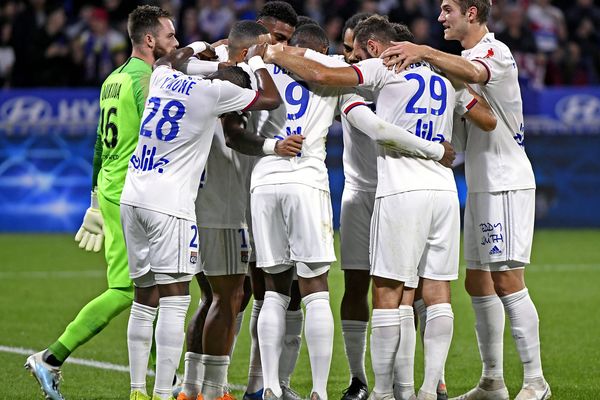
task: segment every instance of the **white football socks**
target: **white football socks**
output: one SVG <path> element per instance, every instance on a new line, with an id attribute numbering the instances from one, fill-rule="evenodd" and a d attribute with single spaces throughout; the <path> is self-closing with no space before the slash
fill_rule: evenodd
<path id="1" fill-rule="evenodd" d="M 414 366 L 416 339 L 416 333 L 414 319 L 413 306 L 402 305 L 399 307 L 400 327 L 400 340 L 394 366 L 394 391 L 396 400 L 408 400 L 414 393 Z"/>
<path id="2" fill-rule="evenodd" d="M 191 297 L 192 296 L 175 296 L 161 297 L 159 301 L 159 308 L 155 339 L 156 341 L 156 374 L 155 379 L 154 394 L 162 399 L 166 399 L 171 395 L 173 379 L 176 370 L 179 364 L 184 341 L 184 324 Z"/>
<path id="3" fill-rule="evenodd" d="M 355 377 L 368 386 L 368 384 L 365 367 L 365 361 L 368 321 L 350 320 L 342 320 L 342 331 L 344 340 L 345 350 L 349 366 L 351 378 Z"/>
<path id="4" fill-rule="evenodd" d="M 310 361 L 312 376 L 312 388 L 311 393 L 315 392 L 320 396 L 321 400 L 327 400 L 327 386 L 333 350 L 334 326 L 334 322 L 329 300 L 329 293 L 325 291 L 313 293 L 303 297 L 302 300 L 306 309 L 305 335 Z"/>
<path id="5" fill-rule="evenodd" d="M 290 297 L 273 291 L 266 291 L 264 301 L 258 319 L 258 332 L 261 361 L 263 373 L 263 383 L 265 389 L 270 388 L 275 396 L 281 397 L 282 393 L 279 382 L 279 362 L 282 350 L 283 338 L 285 334 L 285 313 L 290 301 Z"/>
<path id="6" fill-rule="evenodd" d="M 486 296 L 472 296 L 471 299 L 476 319 L 476 323 L 475 327 L 479 350 L 482 362 L 482 377 L 498 380 L 503 380 L 503 338 L 505 323 L 504 307 L 500 298 L 495 294 Z"/>
<path id="7" fill-rule="evenodd" d="M 227 382 L 227 375 L 228 367 L 230 363 L 230 359 L 228 355 L 219 356 L 203 354 L 201 357 L 201 361 L 204 369 L 204 376 L 202 382 L 202 395 L 204 400 L 214 400 L 224 395 Z"/>
<path id="8" fill-rule="evenodd" d="M 375 379 L 375 384 L 373 391 L 379 395 L 389 394 L 393 393 L 393 378 L 394 364 L 400 339 L 400 311 L 397 307 L 393 309 L 373 309 L 371 323 L 371 342 L 370 340 L 372 365 Z"/>
<path id="9" fill-rule="evenodd" d="M 517 349 L 524 369 L 524 383 L 529 383 L 543 376 L 541 363 L 539 333 L 539 320 L 536 308 L 529 295 L 527 287 L 521 291 L 500 297 L 511 325 L 512 336 L 515 340 Z"/>
<path id="10" fill-rule="evenodd" d="M 129 358 L 131 391 L 138 390 L 146 394 L 146 378 L 149 356 L 152 344 L 153 330 L 153 325 L 158 309 L 135 302 L 133 302 L 131 308 L 127 332 L 127 338 Z"/>
<path id="11" fill-rule="evenodd" d="M 279 366 L 279 379 L 282 386 L 290 387 L 290 378 L 295 368 L 299 356 L 302 339 L 301 337 L 304 319 L 303 311 L 301 309 L 296 311 L 286 311 L 286 328 L 281 356 Z"/>
<path id="12" fill-rule="evenodd" d="M 202 388 L 202 380 L 204 373 L 204 369 L 201 360 L 201 354 L 190 352 L 186 352 L 184 356 L 184 374 L 182 382 L 182 391 L 191 399 L 195 399 L 198 393 L 200 393 Z"/>
<path id="13" fill-rule="evenodd" d="M 423 340 L 427 317 L 427 307 L 424 302 L 423 299 L 419 299 L 414 301 L 414 310 L 416 311 L 419 321 L 419 325 L 420 337 L 423 342 Z"/>
<path id="14" fill-rule="evenodd" d="M 257 330 L 258 319 L 263 302 L 263 300 L 254 300 L 253 302 L 249 324 L 249 327 L 251 342 L 248 377 L 248 382 L 246 392 L 250 394 L 254 393 L 263 388 L 262 367 L 260 357 L 260 351 Z"/>
<path id="15" fill-rule="evenodd" d="M 425 371 L 423 383 L 420 391 L 429 394 L 435 395 L 438 383 L 442 375 L 448 352 L 451 343 L 453 331 L 453 313 L 450 303 L 442 303 L 427 307 L 427 318 L 424 336 Z"/>

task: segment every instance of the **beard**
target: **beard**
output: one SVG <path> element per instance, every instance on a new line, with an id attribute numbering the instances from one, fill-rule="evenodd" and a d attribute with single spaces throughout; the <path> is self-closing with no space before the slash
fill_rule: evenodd
<path id="1" fill-rule="evenodd" d="M 164 47 L 157 45 L 152 51 L 154 59 L 157 60 L 162 57 L 166 55 L 168 52 Z"/>

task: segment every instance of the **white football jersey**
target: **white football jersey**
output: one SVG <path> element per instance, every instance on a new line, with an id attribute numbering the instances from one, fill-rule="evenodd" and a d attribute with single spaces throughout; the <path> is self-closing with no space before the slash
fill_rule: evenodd
<path id="1" fill-rule="evenodd" d="M 246 207 L 247 203 L 249 171 L 253 162 L 253 158 L 240 153 L 226 146 L 224 134 L 221 124 L 217 123 L 204 172 L 204 179 L 198 191 L 198 195 L 195 202 L 198 227 L 209 228 L 230 229 L 246 227 Z"/>
<path id="2" fill-rule="evenodd" d="M 148 96 L 142 119 L 138 144 L 130 160 L 121 201 L 123 203 L 152 210 L 185 219 L 196 221 L 194 202 L 196 198 L 202 171 L 206 163 L 216 123 L 220 114 L 242 110 L 253 104 L 259 94 L 255 91 L 241 88 L 231 83 L 218 80 L 212 81 L 190 76 L 161 65 L 155 69 L 151 76 Z"/>
<path id="3" fill-rule="evenodd" d="M 363 132 L 353 126 L 347 121 L 345 112 L 341 114 L 341 119 L 343 134 L 343 167 L 345 179 L 345 187 L 355 190 L 362 191 L 375 192 L 377 185 L 377 144 Z M 309 59 L 312 59 L 321 63 L 327 63 L 327 56 L 312 50 L 307 49 L 304 56 Z M 336 66 L 349 66 L 345 64 Z"/>
<path id="4" fill-rule="evenodd" d="M 398 74 L 387 69 L 383 64 L 381 59 L 375 58 L 363 61 L 353 66 L 357 72 L 361 86 L 373 92 L 375 99 L 377 115 L 384 120 L 404 128 L 423 139 L 439 142 L 452 140 L 453 114 L 456 102 L 454 88 L 448 80 L 433 70 L 429 64 L 422 62 L 411 65 L 409 69 Z M 452 171 L 435 161 L 403 156 L 399 153 L 378 145 L 377 169 L 378 179 L 376 198 L 403 192 L 417 190 L 438 190 L 457 191 Z"/>
<path id="5" fill-rule="evenodd" d="M 472 89 L 484 97 L 490 105 L 497 118 L 497 128 L 491 132 L 485 132 L 467 120 L 467 137 L 465 153 L 465 167 L 468 192 L 492 192 L 535 188 L 535 180 L 531 164 L 524 150 L 524 126 L 521 95 L 518 80 L 517 66 L 508 47 L 503 43 L 495 39 L 493 33 L 488 33 L 472 49 L 462 51 L 462 57 L 479 62 L 485 66 L 489 74 L 489 80 L 483 85 L 471 85 Z"/>
<path id="6" fill-rule="evenodd" d="M 258 121 L 258 132 L 264 137 L 281 139 L 294 134 L 300 134 L 305 137 L 300 155 L 293 157 L 281 157 L 277 155 L 270 155 L 258 158 L 256 162 L 252 173 L 251 184 L 252 189 L 258 186 L 272 184 L 295 183 L 303 184 L 329 192 L 329 186 L 327 169 L 325 163 L 326 152 L 325 143 L 328 131 L 335 117 L 345 105 L 359 97 L 353 93 L 353 89 L 325 87 L 311 84 L 296 80 L 280 67 L 269 63 L 267 66 L 285 103 L 267 117 Z M 328 57 L 331 66 L 346 66 L 343 61 Z"/>
<path id="7" fill-rule="evenodd" d="M 249 184 L 250 172 L 255 158 L 242 154 L 226 146 L 223 130 L 221 123 L 216 123 L 215 130 L 210 151 L 203 174 L 203 178 L 195 201 L 197 221 L 198 226 L 203 228 L 234 229 L 246 227 L 246 212 Z M 228 60 L 227 46 L 222 45 L 215 48 L 219 61 L 223 62 Z M 252 88 L 257 89 L 256 78 L 249 66 L 245 63 L 237 64 L 250 76 Z"/>

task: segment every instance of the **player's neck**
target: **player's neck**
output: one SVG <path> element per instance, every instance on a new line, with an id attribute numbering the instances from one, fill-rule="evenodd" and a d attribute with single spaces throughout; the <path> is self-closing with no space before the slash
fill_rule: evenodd
<path id="1" fill-rule="evenodd" d="M 132 51 L 131 56 L 132 57 L 138 58 L 145 62 L 149 65 L 152 66 L 156 60 L 155 60 L 153 55 L 152 54 L 152 53 L 148 54 L 134 47 Z"/>
<path id="2" fill-rule="evenodd" d="M 485 24 L 475 24 L 470 27 L 469 32 L 461 42 L 462 47 L 467 50 L 472 48 L 479 43 L 482 39 L 489 31 Z"/>

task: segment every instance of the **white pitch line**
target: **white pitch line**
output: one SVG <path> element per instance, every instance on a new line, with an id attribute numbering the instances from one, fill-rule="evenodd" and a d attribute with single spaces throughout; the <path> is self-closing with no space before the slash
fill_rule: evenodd
<path id="1" fill-rule="evenodd" d="M 0 272 L 0 279 L 41 279 L 56 278 L 63 279 L 86 278 L 96 278 L 106 276 L 106 270 L 83 270 L 61 271 L 51 271 L 24 271 L 4 272 Z"/>
<path id="2" fill-rule="evenodd" d="M 65 362 L 66 363 L 80 365 L 112 371 L 129 373 L 129 366 L 125 365 L 121 365 L 105 362 L 87 359 L 73 357 L 69 357 Z M 0 352 L 10 353 L 28 356 L 37 352 L 36 350 L 19 347 L 16 347 L 0 345 Z M 246 387 L 242 385 L 233 384 L 229 384 L 228 387 L 234 390 L 244 391 Z M 147 372 L 147 376 L 153 376 L 155 375 L 154 371 L 149 369 Z"/>

